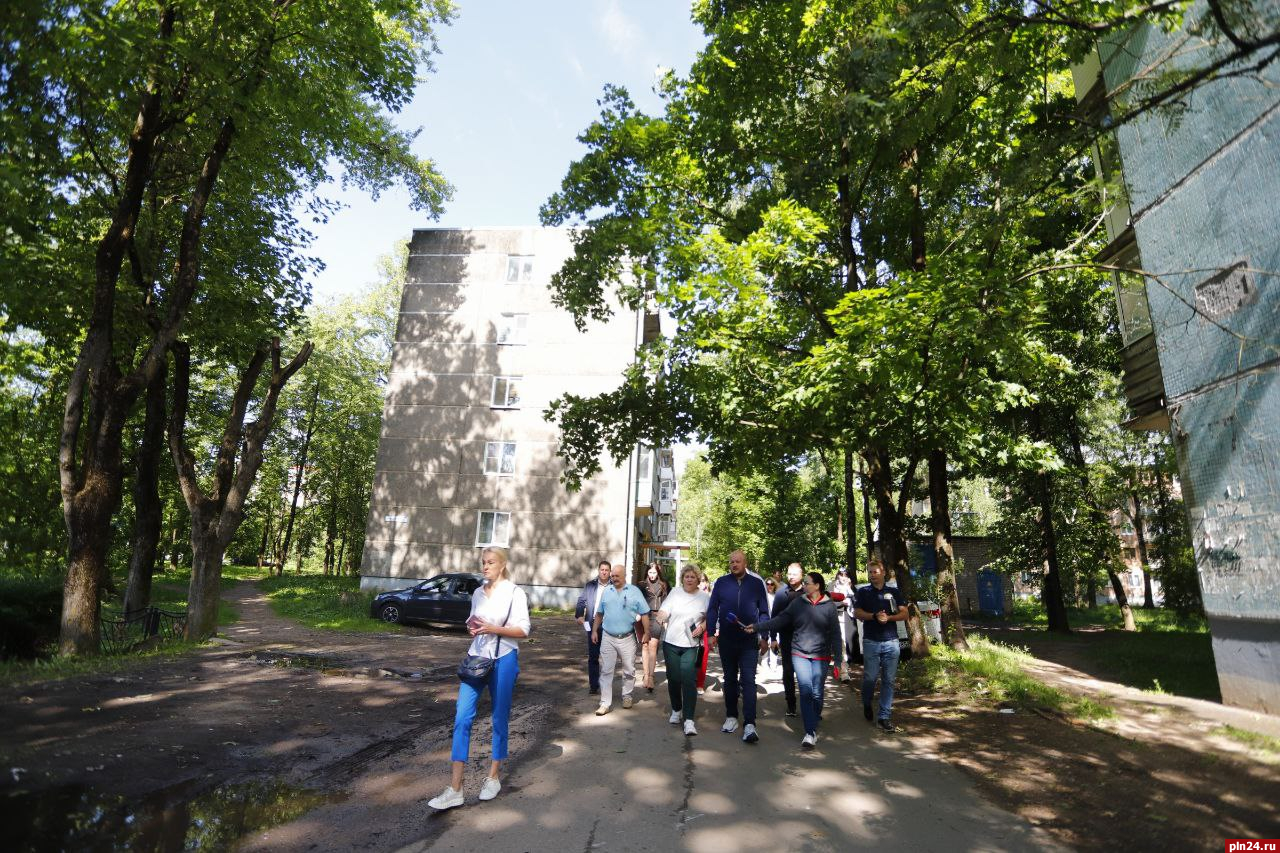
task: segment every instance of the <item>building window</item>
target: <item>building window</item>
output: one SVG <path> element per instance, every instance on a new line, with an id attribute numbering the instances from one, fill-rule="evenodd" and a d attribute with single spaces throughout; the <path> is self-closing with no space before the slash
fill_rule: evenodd
<path id="1" fill-rule="evenodd" d="M 673 499 L 674 488 L 675 484 L 673 480 L 664 479 L 660 481 L 660 486 L 659 499 L 663 501 L 668 501 Z"/>
<path id="2" fill-rule="evenodd" d="M 527 343 L 528 314 L 502 313 L 500 317 L 497 329 L 497 343 L 508 345 L 523 345 Z"/>
<path id="3" fill-rule="evenodd" d="M 481 511 L 478 515 L 476 546 L 496 546 L 505 547 L 509 546 L 510 522 L 510 513 L 495 511 Z"/>
<path id="4" fill-rule="evenodd" d="M 509 255 L 505 281 L 509 284 L 522 283 L 528 283 L 532 281 L 533 273 L 533 256 L 526 256 Z"/>
<path id="5" fill-rule="evenodd" d="M 676 530 L 674 518 L 670 515 L 664 514 L 658 516 L 657 533 L 658 538 L 663 541 L 675 539 Z"/>
<path id="6" fill-rule="evenodd" d="M 520 401 L 519 387 L 520 377 L 500 376 L 493 379 L 491 399 L 491 407 L 496 408 L 518 408 Z"/>
<path id="7" fill-rule="evenodd" d="M 516 442 L 486 442 L 484 455 L 483 468 L 485 474 L 512 475 L 515 471 Z"/>

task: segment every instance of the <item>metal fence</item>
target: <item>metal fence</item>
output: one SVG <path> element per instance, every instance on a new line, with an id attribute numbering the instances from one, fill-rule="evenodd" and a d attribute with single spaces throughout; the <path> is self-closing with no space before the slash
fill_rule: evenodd
<path id="1" fill-rule="evenodd" d="M 116 654 L 132 651 L 153 640 L 160 643 L 183 638 L 187 617 L 186 612 L 167 611 L 153 606 L 125 613 L 118 617 L 102 616 L 101 621 L 101 642 L 103 653 Z"/>

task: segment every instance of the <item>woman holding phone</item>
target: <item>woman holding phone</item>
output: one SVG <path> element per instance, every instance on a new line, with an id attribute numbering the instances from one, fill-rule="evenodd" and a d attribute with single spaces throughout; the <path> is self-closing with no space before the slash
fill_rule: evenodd
<path id="1" fill-rule="evenodd" d="M 663 646 L 669 695 L 672 711 L 668 722 L 678 726 L 682 721 L 685 736 L 697 735 L 694 719 L 697 697 L 697 671 L 706 625 L 705 616 L 710 593 L 699 590 L 700 570 L 694 564 L 688 564 L 681 570 L 681 587 L 670 592 L 661 603 L 655 615 L 658 621 L 665 624 Z"/>
<path id="2" fill-rule="evenodd" d="M 529 637 L 530 621 L 526 594 L 509 578 L 507 549 L 487 546 L 482 552 L 482 570 L 485 583 L 473 592 L 468 629 L 474 638 L 468 651 L 470 655 L 495 658 L 492 668 L 483 681 L 460 680 L 451 752 L 452 774 L 450 785 L 428 803 L 432 808 L 441 810 L 464 805 L 463 785 L 464 771 L 469 757 L 470 737 L 481 691 L 487 687 L 492 702 L 492 764 L 479 792 L 479 800 L 492 800 L 501 789 L 499 774 L 502 761 L 507 758 L 509 718 L 515 684 L 518 676 L 518 640 Z"/>

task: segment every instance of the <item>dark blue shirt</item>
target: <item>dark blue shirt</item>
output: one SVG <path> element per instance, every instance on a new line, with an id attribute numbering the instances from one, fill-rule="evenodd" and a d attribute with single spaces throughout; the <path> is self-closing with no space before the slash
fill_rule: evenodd
<path id="1" fill-rule="evenodd" d="M 855 592 L 855 607 L 870 613 L 886 612 L 891 616 L 896 615 L 900 607 L 906 604 L 895 587 L 885 586 L 880 590 L 876 590 L 874 586 L 868 585 L 857 588 Z M 881 623 L 874 619 L 863 622 L 863 640 L 883 641 L 894 640 L 898 638 L 896 622 Z"/>
<path id="2" fill-rule="evenodd" d="M 740 628 L 742 624 L 752 625 L 769 617 L 766 587 L 762 579 L 745 572 L 740 581 L 730 573 L 717 579 L 712 588 L 706 616 L 708 629 L 718 633 L 720 642 L 756 643 L 760 638 L 750 636 Z M 731 623 L 727 618 L 730 613 L 734 614 L 738 624 Z"/>

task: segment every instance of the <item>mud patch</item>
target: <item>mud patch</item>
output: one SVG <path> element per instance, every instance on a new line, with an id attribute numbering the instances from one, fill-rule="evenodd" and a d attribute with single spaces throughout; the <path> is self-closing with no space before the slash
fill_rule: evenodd
<path id="1" fill-rule="evenodd" d="M 91 788 L 73 785 L 37 792 L 12 792 L 0 798 L 0 825 L 4 826 L 11 849 L 26 850 L 95 851 L 143 850 L 161 852 L 192 850 L 225 850 L 247 834 L 292 821 L 321 805 L 345 800 L 346 793 L 324 793 L 275 781 L 213 786 L 206 781 L 191 780 L 138 797 L 103 794 Z"/>

